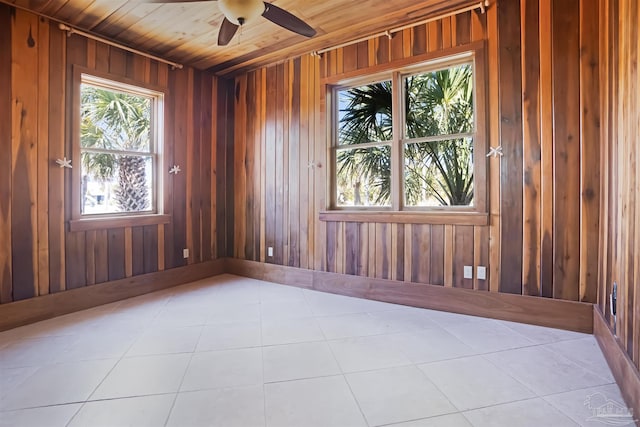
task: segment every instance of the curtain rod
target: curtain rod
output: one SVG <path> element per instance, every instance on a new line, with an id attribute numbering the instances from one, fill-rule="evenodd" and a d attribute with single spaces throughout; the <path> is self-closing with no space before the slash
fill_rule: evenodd
<path id="1" fill-rule="evenodd" d="M 67 32 L 68 36 L 75 34 L 112 46 L 146 57 L 169 65 L 174 69 L 182 69 L 184 65 L 170 61 L 142 51 L 135 49 L 114 41 L 77 29 L 63 23 L 59 23 L 59 29 Z"/>
<path id="2" fill-rule="evenodd" d="M 462 8 L 453 10 L 449 12 L 428 18 L 424 20 L 388 30 L 337 45 L 331 47 L 318 50 L 312 52 L 311 56 L 319 56 L 326 52 L 348 46 L 382 36 L 386 36 L 390 39 L 392 38 L 393 34 L 413 27 L 435 21 L 461 13 L 478 9 L 480 9 L 482 13 L 485 13 L 490 4 L 489 0 L 484 0 L 479 3 Z"/>

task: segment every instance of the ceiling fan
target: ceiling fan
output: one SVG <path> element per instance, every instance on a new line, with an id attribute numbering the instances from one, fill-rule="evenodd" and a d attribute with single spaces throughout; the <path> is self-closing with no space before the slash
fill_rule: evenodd
<path id="1" fill-rule="evenodd" d="M 261 16 L 282 27 L 295 33 L 308 37 L 312 37 L 316 34 L 315 30 L 299 18 L 289 12 L 270 3 L 265 2 L 261 0 L 142 0 L 148 3 L 181 3 L 201 1 L 218 1 L 219 8 L 225 17 L 220 28 L 218 36 L 218 45 L 223 46 L 228 44 L 241 26 L 256 19 Z"/>

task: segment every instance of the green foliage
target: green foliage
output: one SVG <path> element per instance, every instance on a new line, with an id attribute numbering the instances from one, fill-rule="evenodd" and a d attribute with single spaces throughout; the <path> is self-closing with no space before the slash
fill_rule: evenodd
<path id="1" fill-rule="evenodd" d="M 82 123 L 81 146 L 86 149 L 87 147 L 135 151 L 148 148 L 149 140 L 151 100 L 143 97 L 90 86 L 83 85 L 81 94 L 82 114 Z"/>
<path id="2" fill-rule="evenodd" d="M 471 140 L 451 139 L 446 136 L 472 132 L 473 126 L 472 69 L 470 65 L 461 65 L 455 67 L 407 77 L 404 81 L 405 99 L 405 132 L 408 139 L 432 137 L 429 142 L 410 143 L 405 146 L 404 156 L 406 204 L 417 205 L 434 198 L 440 205 L 470 205 L 473 200 L 473 145 Z M 390 81 L 350 89 L 342 93 L 347 103 L 341 111 L 339 131 L 339 145 L 354 145 L 371 142 L 384 142 L 392 139 L 392 90 Z M 386 145 L 372 148 L 352 148 L 338 151 L 338 179 L 348 186 L 350 180 L 354 186 L 366 183 L 368 187 L 377 188 L 374 203 L 380 205 L 389 204 L 391 189 L 390 151 Z"/>
<path id="3" fill-rule="evenodd" d="M 347 145 L 355 145 L 364 143 L 389 141 L 392 137 L 392 89 L 390 80 L 365 86 L 349 89 L 346 94 L 347 107 L 342 111 L 345 113 L 340 122 L 339 133 L 339 143 Z M 377 205 L 384 205 L 389 204 L 391 189 L 391 169 L 390 158 L 391 154 L 389 145 L 366 148 L 357 148 L 339 151 L 337 157 L 338 165 L 338 177 L 343 179 L 345 185 L 353 185 L 357 190 L 363 187 L 372 189 L 365 199 L 370 200 Z M 356 193 L 355 197 L 356 203 L 361 199 Z M 351 178 L 355 177 L 355 182 L 349 182 Z"/>
<path id="4" fill-rule="evenodd" d="M 124 212 L 146 210 L 150 205 L 144 157 L 113 154 L 107 150 L 142 152 L 148 152 L 150 148 L 151 99 L 83 84 L 81 94 L 81 148 L 90 150 L 82 152 L 82 162 L 85 170 L 95 178 L 101 181 L 107 181 L 117 178 L 118 184 L 115 194 L 118 207 Z"/>

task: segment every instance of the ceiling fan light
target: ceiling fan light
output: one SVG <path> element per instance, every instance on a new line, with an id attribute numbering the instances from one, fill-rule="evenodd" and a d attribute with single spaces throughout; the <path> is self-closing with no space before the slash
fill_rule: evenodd
<path id="1" fill-rule="evenodd" d="M 237 25 L 242 25 L 255 19 L 262 15 L 265 9 L 264 1 L 260 0 L 219 0 L 219 7 L 220 9 L 228 20 Z"/>

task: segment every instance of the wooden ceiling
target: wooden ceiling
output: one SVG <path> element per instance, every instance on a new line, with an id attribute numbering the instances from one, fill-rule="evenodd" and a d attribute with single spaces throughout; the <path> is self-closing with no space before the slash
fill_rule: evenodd
<path id="1" fill-rule="evenodd" d="M 480 2 L 480 0 L 316 0 L 272 0 L 271 3 L 289 11 L 304 20 L 317 30 L 317 36 L 308 39 L 285 30 L 262 18 L 255 22 L 249 23 L 236 36 L 228 46 L 223 47 L 217 46 L 217 33 L 223 18 L 216 1 L 166 4 L 146 3 L 142 0 L 0 0 L 5 3 L 28 9 L 71 25 L 75 27 L 161 57 L 200 69 L 208 69 L 221 75 L 230 74 L 276 62 L 280 60 L 314 51 L 414 22 L 466 5 Z"/>

